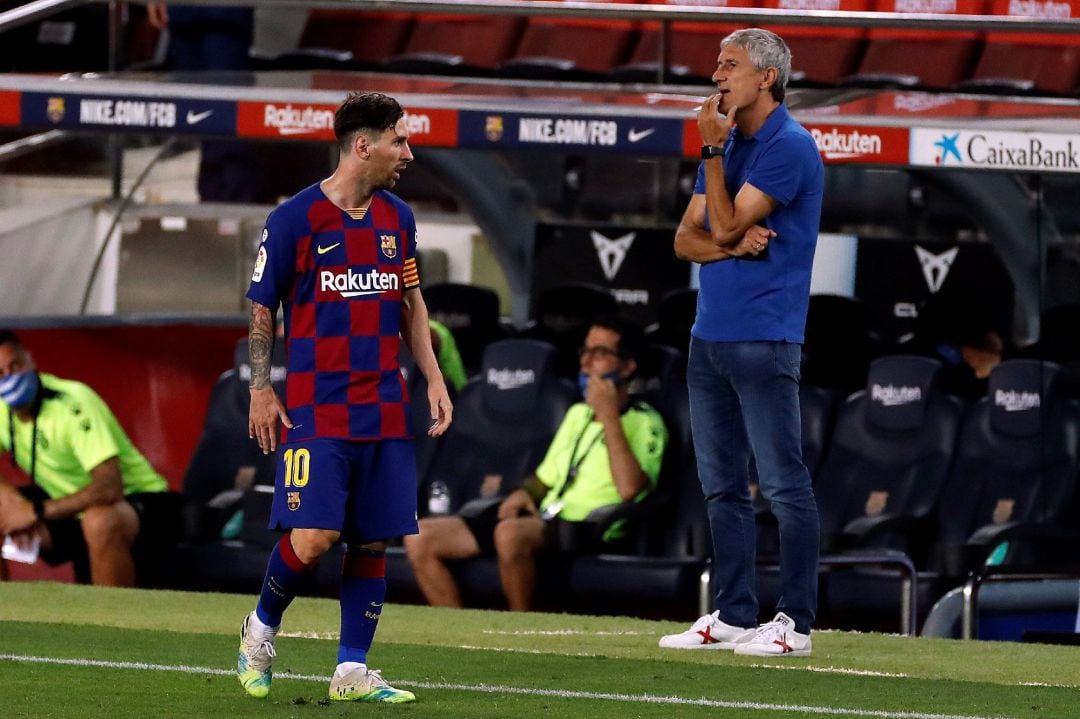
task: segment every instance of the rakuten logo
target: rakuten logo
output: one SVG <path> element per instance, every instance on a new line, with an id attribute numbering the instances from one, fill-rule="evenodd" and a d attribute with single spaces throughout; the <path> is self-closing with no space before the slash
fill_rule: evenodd
<path id="1" fill-rule="evenodd" d="M 931 13 L 950 14 L 956 12 L 956 0 L 896 0 L 895 7 L 895 12 L 906 13 Z"/>
<path id="2" fill-rule="evenodd" d="M 871 388 L 871 401 L 879 402 L 884 406 L 888 407 L 905 405 L 921 400 L 921 388 L 917 386 L 907 386 L 883 385 L 873 384 Z"/>
<path id="3" fill-rule="evenodd" d="M 408 131 L 410 135 L 427 135 L 431 134 L 431 122 L 430 117 L 426 114 L 412 114 L 406 113 L 405 118 Z"/>
<path id="4" fill-rule="evenodd" d="M 520 388 L 524 386 L 534 384 L 536 380 L 534 370 L 530 369 L 496 369 L 492 368 L 488 370 L 486 379 L 488 384 L 495 386 L 500 390 L 511 390 Z"/>
<path id="5" fill-rule="evenodd" d="M 1007 412 L 1011 412 L 1024 411 L 1039 408 L 1041 403 L 1040 394 L 1033 392 L 1020 392 L 1013 390 L 996 390 L 994 400 L 996 406 L 1001 407 Z"/>
<path id="6" fill-rule="evenodd" d="M 264 127 L 277 129 L 280 135 L 285 136 L 318 133 L 333 129 L 334 114 L 332 110 L 320 109 L 310 105 L 295 109 L 291 104 L 281 107 L 270 104 L 266 104 L 264 108 Z"/>
<path id="7" fill-rule="evenodd" d="M 840 0 L 780 0 L 778 8 L 788 10 L 839 10 L 840 6 Z"/>
<path id="8" fill-rule="evenodd" d="M 373 269 L 366 272 L 355 272 L 350 269 L 343 273 L 335 273 L 329 270 L 323 270 L 320 274 L 320 291 L 325 292 L 337 292 L 344 298 L 378 294 L 383 292 L 398 290 L 400 281 L 398 275 Z"/>
<path id="9" fill-rule="evenodd" d="M 1008 15 L 1044 18 L 1049 19 L 1067 19 L 1071 17 L 1070 3 L 1054 2 L 1050 0 L 1041 3 L 1037 0 L 1010 0 L 1008 8 Z"/>
<path id="10" fill-rule="evenodd" d="M 813 127 L 810 131 L 820 153 L 827 159 L 834 160 L 882 154 L 882 138 L 876 134 L 868 134 L 853 130 L 849 132 L 842 132 L 836 128 L 824 131 Z"/>

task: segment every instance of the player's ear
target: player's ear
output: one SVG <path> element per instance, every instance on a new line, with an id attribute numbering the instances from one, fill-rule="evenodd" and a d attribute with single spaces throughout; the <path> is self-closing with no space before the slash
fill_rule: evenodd
<path id="1" fill-rule="evenodd" d="M 353 152 L 361 159 L 367 160 L 370 156 L 370 139 L 364 132 L 357 132 L 353 140 Z"/>

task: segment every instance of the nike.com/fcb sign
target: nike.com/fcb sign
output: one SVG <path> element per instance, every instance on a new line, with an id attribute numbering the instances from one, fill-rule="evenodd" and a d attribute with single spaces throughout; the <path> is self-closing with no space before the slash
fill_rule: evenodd
<path id="1" fill-rule="evenodd" d="M 678 153 L 682 143 L 682 121 L 671 119 L 612 116 L 581 116 L 528 114 L 497 112 L 470 112 L 460 113 L 460 146 L 493 149 L 511 148 L 549 149 L 553 151 L 563 151 L 574 148 L 588 148 L 589 152 L 608 151 L 621 153 L 662 154 Z"/>
<path id="2" fill-rule="evenodd" d="M 93 129 L 97 130 L 130 129 L 152 133 L 205 135 L 210 134 L 233 135 L 236 123 L 235 102 L 181 98 L 94 95 L 88 96 L 59 93 L 22 93 L 22 124 L 69 129 Z"/>

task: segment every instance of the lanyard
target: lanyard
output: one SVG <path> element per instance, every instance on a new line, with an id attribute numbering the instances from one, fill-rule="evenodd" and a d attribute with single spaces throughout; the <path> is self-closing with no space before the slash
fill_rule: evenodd
<path id="1" fill-rule="evenodd" d="M 31 447 L 31 453 L 29 475 L 32 482 L 36 482 L 36 464 L 38 421 L 38 415 L 40 411 L 40 405 L 35 412 L 32 426 Z M 18 465 L 15 438 L 14 411 L 9 409 L 9 442 L 13 463 Z"/>
<path id="2" fill-rule="evenodd" d="M 557 499 L 561 498 L 570 487 L 576 479 L 580 466 L 604 434 L 603 428 L 593 436 L 579 457 L 575 461 L 575 456 L 582 440 L 591 427 L 594 417 L 590 414 L 589 420 L 577 437 L 570 454 L 570 463 L 567 472 L 566 479 L 555 495 Z"/>

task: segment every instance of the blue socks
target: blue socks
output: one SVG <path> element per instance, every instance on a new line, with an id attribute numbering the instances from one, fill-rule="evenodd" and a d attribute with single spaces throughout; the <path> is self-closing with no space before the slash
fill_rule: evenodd
<path id="1" fill-rule="evenodd" d="M 340 593 L 341 625 L 338 663 L 349 662 L 366 663 L 366 655 L 371 646 L 381 613 L 386 592 L 385 567 L 385 553 L 361 548 L 348 548 L 343 563 Z"/>
<path id="2" fill-rule="evenodd" d="M 276 628 L 280 625 L 283 614 L 296 595 L 298 591 L 308 579 L 308 571 L 314 566 L 304 564 L 296 555 L 291 544 L 290 533 L 285 533 L 272 551 L 268 561 L 266 574 L 256 610 L 257 618 L 267 626 Z"/>

